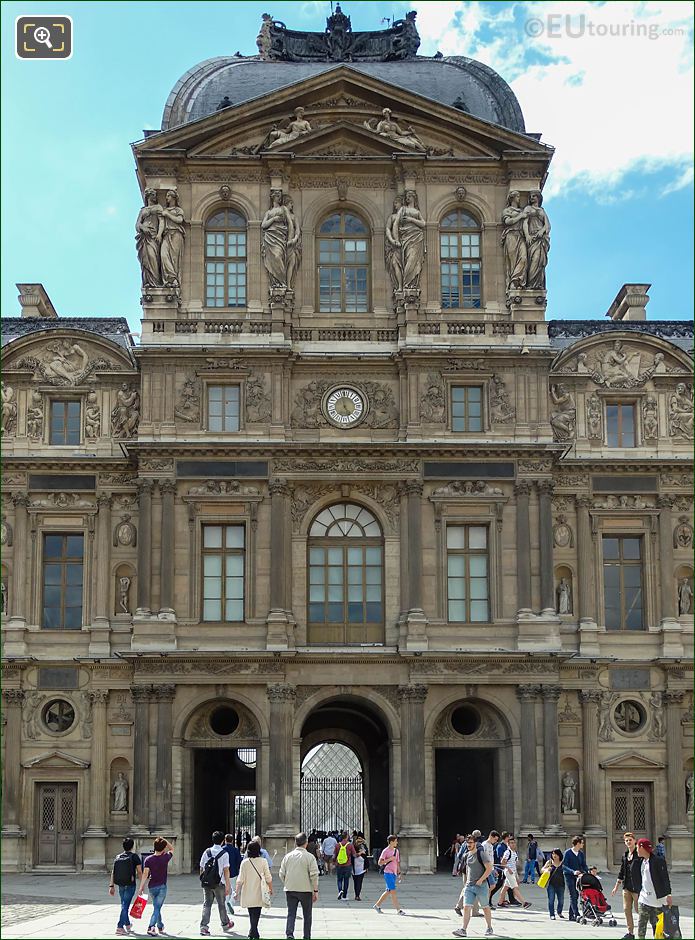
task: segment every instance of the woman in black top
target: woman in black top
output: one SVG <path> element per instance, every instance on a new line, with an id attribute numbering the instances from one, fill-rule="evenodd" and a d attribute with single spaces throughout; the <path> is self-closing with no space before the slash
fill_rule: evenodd
<path id="1" fill-rule="evenodd" d="M 565 887 L 563 868 L 563 852 L 558 848 L 552 850 L 550 857 L 543 867 L 543 871 L 550 871 L 550 877 L 546 887 L 548 902 L 549 918 L 555 920 L 556 913 L 555 906 L 557 909 L 557 916 L 563 920 L 563 911 Z"/>

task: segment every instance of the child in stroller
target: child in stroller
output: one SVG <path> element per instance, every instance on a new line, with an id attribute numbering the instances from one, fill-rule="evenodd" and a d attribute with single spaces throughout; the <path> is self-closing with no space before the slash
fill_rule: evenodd
<path id="1" fill-rule="evenodd" d="M 581 874 L 577 879 L 577 889 L 580 900 L 579 922 L 584 925 L 591 921 L 593 926 L 601 926 L 603 922 L 603 916 L 610 912 L 611 908 L 604 895 L 601 882 L 597 875 L 597 868 L 593 865 L 587 873 Z M 617 921 L 609 914 L 608 926 L 617 926 Z"/>

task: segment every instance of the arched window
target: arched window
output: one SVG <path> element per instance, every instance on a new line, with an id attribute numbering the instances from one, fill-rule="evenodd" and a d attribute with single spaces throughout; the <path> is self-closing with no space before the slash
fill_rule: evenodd
<path id="1" fill-rule="evenodd" d="M 206 307 L 245 307 L 247 303 L 247 220 L 239 213 L 231 209 L 224 209 L 210 217 L 205 226 L 205 235 Z"/>
<path id="2" fill-rule="evenodd" d="M 481 264 L 480 225 L 472 216 L 462 209 L 457 209 L 445 215 L 440 225 L 440 267 L 441 301 L 443 309 L 458 309 L 481 308 Z"/>
<path id="3" fill-rule="evenodd" d="M 370 511 L 356 504 L 342 503 L 323 509 L 313 521 L 309 533 L 309 581 L 308 623 L 309 643 L 340 644 L 383 643 L 384 608 L 383 593 L 383 541 L 381 527 Z"/>
<path id="4" fill-rule="evenodd" d="M 319 311 L 323 313 L 364 313 L 368 311 L 370 270 L 370 250 L 369 229 L 360 218 L 347 212 L 336 212 L 325 219 L 319 228 L 318 249 L 318 277 Z"/>

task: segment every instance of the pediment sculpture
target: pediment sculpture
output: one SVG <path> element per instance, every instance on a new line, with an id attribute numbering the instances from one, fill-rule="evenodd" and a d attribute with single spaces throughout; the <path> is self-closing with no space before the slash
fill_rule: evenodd
<path id="1" fill-rule="evenodd" d="M 56 386 L 80 386 L 95 371 L 108 371 L 117 368 L 112 362 L 101 356 L 93 356 L 89 347 L 70 339 L 62 338 L 46 344 L 37 356 L 24 356 L 16 362 L 15 368 L 33 370 L 35 379 Z"/>
<path id="2" fill-rule="evenodd" d="M 388 108 L 383 108 L 381 121 L 377 117 L 368 119 L 364 123 L 364 127 L 374 133 L 394 141 L 405 150 L 423 153 L 427 151 L 427 147 L 420 139 L 412 127 L 402 128 L 392 117 L 392 111 Z"/>

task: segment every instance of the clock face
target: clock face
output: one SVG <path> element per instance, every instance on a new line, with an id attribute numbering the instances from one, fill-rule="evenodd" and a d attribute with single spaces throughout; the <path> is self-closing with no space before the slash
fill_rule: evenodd
<path id="1" fill-rule="evenodd" d="M 365 413 L 365 402 L 362 396 L 355 389 L 348 387 L 341 387 L 331 391 L 325 399 L 325 412 L 330 421 L 340 427 L 351 427 L 357 424 L 363 417 Z"/>

